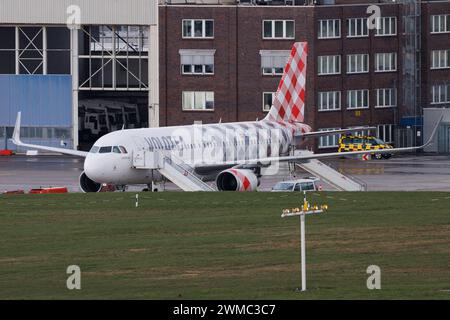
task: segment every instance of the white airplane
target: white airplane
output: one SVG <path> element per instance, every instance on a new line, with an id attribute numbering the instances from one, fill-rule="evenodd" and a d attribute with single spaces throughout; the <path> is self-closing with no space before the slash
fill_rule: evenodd
<path id="1" fill-rule="evenodd" d="M 175 158 L 182 168 L 192 169 L 191 174 L 205 181 L 215 181 L 219 191 L 252 191 L 257 189 L 261 175 L 261 169 L 284 161 L 299 162 L 330 157 L 343 156 L 338 152 L 319 154 L 289 155 L 290 148 L 295 144 L 296 138 L 335 134 L 359 130 L 363 128 L 313 132 L 309 126 L 303 123 L 305 110 L 307 43 L 299 42 L 294 44 L 271 108 L 264 120 L 248 122 L 224 123 L 121 130 L 109 133 L 98 139 L 89 152 L 43 146 L 24 143 L 20 140 L 20 111 L 18 114 L 12 140 L 18 146 L 84 157 L 84 170 L 79 179 L 80 187 L 83 192 L 99 192 L 104 184 L 122 186 L 138 184 L 148 185 L 162 180 L 161 167 L 136 166 L 137 158 L 146 158 L 150 154 L 164 157 L 170 166 Z M 436 126 L 429 141 L 425 145 L 417 147 L 377 150 L 377 153 L 387 153 L 408 152 L 420 149 L 431 143 L 437 128 Z M 346 152 L 346 156 L 368 154 L 367 150 L 366 151 Z"/>

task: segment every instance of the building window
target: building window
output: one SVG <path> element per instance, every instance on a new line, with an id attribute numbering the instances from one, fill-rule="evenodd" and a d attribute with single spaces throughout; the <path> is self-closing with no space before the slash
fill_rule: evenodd
<path id="1" fill-rule="evenodd" d="M 318 99 L 318 110 L 321 111 L 329 111 L 340 110 L 341 108 L 341 92 L 339 91 L 330 91 L 326 92 L 319 92 Z"/>
<path id="2" fill-rule="evenodd" d="M 392 143 L 394 139 L 393 138 L 393 131 L 394 125 L 392 124 L 384 124 L 382 125 L 378 125 L 377 128 L 377 137 L 387 143 Z"/>
<path id="3" fill-rule="evenodd" d="M 341 56 L 337 55 L 333 56 L 319 56 L 318 59 L 318 74 L 321 75 L 333 75 L 340 74 L 341 72 Z"/>
<path id="4" fill-rule="evenodd" d="M 351 19 L 347 19 L 347 36 L 350 37 L 368 37 L 368 35 L 367 18 L 349 18 Z"/>
<path id="5" fill-rule="evenodd" d="M 431 69 L 441 69 L 450 68 L 450 50 L 435 50 L 433 51 L 432 52 L 432 65 Z"/>
<path id="6" fill-rule="evenodd" d="M 396 71 L 397 67 L 397 53 L 377 53 L 375 57 L 375 71 L 378 72 L 392 72 Z"/>
<path id="7" fill-rule="evenodd" d="M 319 138 L 319 148 L 334 148 L 338 147 L 339 144 L 340 134 L 336 134 L 332 135 L 322 136 Z M 323 129 L 319 129 L 319 131 L 323 131 L 340 130 L 340 128 L 321 128 Z"/>
<path id="8" fill-rule="evenodd" d="M 182 96 L 182 106 L 183 110 L 207 110 L 209 111 L 214 110 L 214 92 L 208 91 L 183 91 Z"/>
<path id="9" fill-rule="evenodd" d="M 193 49 L 195 50 L 187 49 L 181 49 L 179 51 L 181 62 L 180 61 L 181 69 L 181 73 L 184 75 L 210 75 L 214 74 L 214 58 L 215 50 L 211 50 Z"/>
<path id="10" fill-rule="evenodd" d="M 348 109 L 364 109 L 369 107 L 369 90 L 365 89 L 361 90 L 349 90 L 347 93 L 347 105 Z"/>
<path id="11" fill-rule="evenodd" d="M 380 29 L 376 29 L 376 36 L 393 36 L 397 35 L 397 18 L 395 17 L 381 17 L 380 20 Z"/>
<path id="12" fill-rule="evenodd" d="M 148 28 L 137 26 L 104 26 L 102 25 L 91 29 L 93 37 L 90 42 L 91 51 L 112 51 L 115 46 L 116 51 L 141 52 L 148 52 L 149 44 L 149 32 Z M 98 33 L 98 39 L 97 36 L 97 31 Z"/>
<path id="13" fill-rule="evenodd" d="M 446 15 L 435 15 L 431 16 L 431 33 L 449 33 L 450 31 L 450 15 L 448 14 Z"/>
<path id="14" fill-rule="evenodd" d="M 294 28 L 294 20 L 263 20 L 263 39 L 294 39 L 295 35 Z"/>
<path id="15" fill-rule="evenodd" d="M 348 74 L 357 73 L 368 73 L 369 71 L 369 55 L 367 54 L 353 54 L 347 56 L 347 72 Z"/>
<path id="16" fill-rule="evenodd" d="M 370 134 L 370 130 L 368 129 L 367 130 L 364 129 L 360 130 L 352 131 L 352 135 L 355 136 L 360 137 L 369 136 Z M 369 127 L 367 126 L 358 126 L 359 129 L 359 127 L 367 128 Z M 349 127 L 349 129 L 353 129 L 357 128 L 358 127 Z"/>
<path id="17" fill-rule="evenodd" d="M 284 68 L 290 55 L 290 50 L 260 50 L 261 60 L 261 69 L 263 75 L 282 75 L 284 71 Z"/>
<path id="18" fill-rule="evenodd" d="M 341 20 L 337 19 L 329 19 L 325 20 L 319 20 L 319 27 L 318 38 L 321 39 L 333 39 L 340 38 L 341 36 Z"/>
<path id="19" fill-rule="evenodd" d="M 182 25 L 183 33 L 182 31 L 183 38 L 214 38 L 214 20 L 209 20 L 201 19 L 203 20 L 189 19 L 182 20 Z"/>
<path id="20" fill-rule="evenodd" d="M 263 95 L 263 111 L 265 112 L 269 112 L 271 107 L 272 107 L 276 92 L 264 92 Z"/>
<path id="21" fill-rule="evenodd" d="M 436 85 L 432 87 L 432 104 L 450 103 L 450 85 Z"/>
<path id="22" fill-rule="evenodd" d="M 397 98 L 396 89 L 394 88 L 384 88 L 380 89 L 376 89 L 376 108 L 396 107 L 397 105 Z"/>

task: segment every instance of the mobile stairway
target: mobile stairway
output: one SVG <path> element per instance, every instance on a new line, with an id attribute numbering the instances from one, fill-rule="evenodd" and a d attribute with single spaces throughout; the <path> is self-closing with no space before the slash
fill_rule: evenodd
<path id="1" fill-rule="evenodd" d="M 133 156 L 133 168 L 139 169 L 150 170 L 150 169 L 157 170 L 165 177 L 177 185 L 184 191 L 217 191 L 213 187 L 201 180 L 194 172 L 195 169 L 185 163 L 173 154 L 157 151 L 150 151 L 142 150 L 134 153 Z"/>
<path id="2" fill-rule="evenodd" d="M 316 159 L 311 159 L 304 162 L 295 162 L 294 164 L 304 170 L 315 176 L 320 178 L 324 181 L 338 190 L 343 191 L 366 191 L 366 187 L 365 184 L 358 182 L 351 178 L 337 171 L 331 167 Z M 306 150 L 295 150 L 293 155 L 310 155 L 314 153 Z"/>

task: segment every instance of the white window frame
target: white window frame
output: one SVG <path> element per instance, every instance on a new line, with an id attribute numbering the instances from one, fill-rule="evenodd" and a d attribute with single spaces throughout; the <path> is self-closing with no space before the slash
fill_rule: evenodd
<path id="1" fill-rule="evenodd" d="M 214 24 L 215 24 L 213 19 L 182 19 L 182 38 L 185 39 L 214 39 Z M 202 36 L 195 36 L 195 22 L 202 21 Z M 185 20 L 186 21 L 190 21 L 191 23 L 191 36 L 185 36 L 184 31 Z M 212 23 L 212 36 L 206 36 L 206 21 L 211 21 Z"/>
<path id="2" fill-rule="evenodd" d="M 370 93 L 368 89 L 357 89 L 353 90 L 348 90 L 347 93 L 347 109 L 350 110 L 368 109 L 369 108 L 370 100 Z M 356 99 L 357 105 L 355 106 L 351 106 L 351 99 L 353 94 L 356 94 Z M 361 98 L 361 104 L 357 103 L 359 102 L 358 98 Z"/>
<path id="3" fill-rule="evenodd" d="M 367 18 L 348 18 L 347 21 L 347 38 L 355 38 L 368 37 L 369 35 L 369 30 L 367 24 Z"/>
<path id="4" fill-rule="evenodd" d="M 341 32 L 342 28 L 340 19 L 322 19 L 318 21 L 319 25 L 318 26 L 318 39 L 337 39 L 341 38 Z M 329 32 L 331 28 L 335 32 Z"/>
<path id="5" fill-rule="evenodd" d="M 325 75 L 337 75 L 341 74 L 341 56 L 339 55 L 329 55 L 325 56 L 319 56 L 318 59 L 318 75 L 322 76 Z M 333 65 L 333 70 L 336 65 L 338 66 L 338 70 L 334 71 L 329 71 L 331 70 L 330 66 Z M 324 59 L 326 63 L 325 64 L 326 68 L 324 68 Z"/>
<path id="6" fill-rule="evenodd" d="M 183 75 L 193 75 L 197 76 L 199 75 L 203 75 L 207 76 L 214 75 L 215 67 L 214 58 L 215 50 L 201 49 L 196 50 L 194 49 L 179 49 L 180 59 L 180 73 Z M 185 66 L 190 66 L 191 71 L 187 73 L 184 69 Z M 201 71 L 195 71 L 195 66 L 201 66 Z M 212 72 L 207 72 L 207 66 L 212 66 Z"/>
<path id="7" fill-rule="evenodd" d="M 261 71 L 262 75 L 267 76 L 279 76 L 283 75 L 285 66 L 287 62 L 290 55 L 290 50 L 260 50 L 261 62 Z M 266 62 L 270 61 L 270 63 Z"/>
<path id="8" fill-rule="evenodd" d="M 326 91 L 322 92 L 318 92 L 318 111 L 321 112 L 337 111 L 341 110 L 341 95 L 342 97 L 341 91 Z"/>
<path id="9" fill-rule="evenodd" d="M 362 128 L 361 130 L 351 131 L 352 135 L 355 136 L 368 136 L 370 135 L 370 131 L 369 126 L 365 125 L 361 126 L 355 127 L 349 127 L 349 129 Z M 364 129 L 364 128 L 368 128 L 369 129 Z"/>
<path id="10" fill-rule="evenodd" d="M 432 34 L 450 33 L 450 14 L 442 14 L 440 15 L 432 15 L 430 21 L 431 19 L 431 25 L 430 29 Z M 435 25 L 436 27 L 436 19 L 438 27 L 436 31 Z"/>
<path id="11" fill-rule="evenodd" d="M 279 20 L 281 19 L 273 20 L 268 20 L 268 19 L 262 21 L 262 38 L 265 40 L 280 40 L 295 39 L 295 20 Z M 276 36 L 275 28 L 276 22 L 281 22 L 279 21 L 283 22 L 283 34 L 280 38 Z M 272 35 L 270 37 L 266 37 L 264 32 L 265 22 L 271 22 Z M 293 24 L 293 35 L 288 37 L 286 33 L 287 29 L 286 26 L 287 22 L 292 22 Z"/>
<path id="12" fill-rule="evenodd" d="M 446 104 L 450 103 L 450 84 L 438 84 L 432 86 L 432 100 L 431 104 L 435 105 L 436 104 Z M 444 97 L 444 99 L 440 98 Z"/>
<path id="13" fill-rule="evenodd" d="M 396 36 L 397 34 L 397 17 L 393 16 L 395 17 L 381 17 L 380 20 L 380 24 L 381 28 L 376 30 L 376 32 L 375 36 L 377 37 L 392 36 Z"/>
<path id="14" fill-rule="evenodd" d="M 450 50 L 433 50 L 431 55 L 432 57 L 431 69 L 433 70 L 442 69 L 449 69 L 450 67 Z"/>
<path id="15" fill-rule="evenodd" d="M 273 102 L 275 97 L 276 92 L 263 92 L 262 97 L 262 108 L 263 112 L 269 112 L 271 107 L 273 106 Z M 265 104 L 265 96 L 268 95 L 272 95 L 272 103 L 266 111 Z"/>
<path id="16" fill-rule="evenodd" d="M 388 53 L 376 53 L 375 56 L 375 72 L 379 73 L 390 72 L 396 72 L 397 70 L 397 53 L 395 52 L 392 52 Z M 383 66 L 383 69 L 380 69 L 381 66 Z M 392 62 L 392 57 L 394 58 Z"/>
<path id="17" fill-rule="evenodd" d="M 330 135 L 321 136 L 320 135 L 319 140 L 318 148 L 321 149 L 338 148 L 339 146 L 339 140 L 341 136 L 340 134 L 332 134 Z M 317 131 L 324 131 L 339 130 L 342 128 L 322 128 Z"/>
<path id="18" fill-rule="evenodd" d="M 214 65 L 212 65 L 212 72 L 207 72 L 206 70 L 206 66 L 208 66 L 204 64 L 200 65 L 202 66 L 202 72 L 195 72 L 195 66 L 194 64 L 190 65 L 192 71 L 190 72 L 185 72 L 184 69 L 185 64 L 182 64 L 181 67 L 181 74 L 184 75 L 214 75 Z"/>
<path id="19" fill-rule="evenodd" d="M 348 55 L 347 56 L 347 74 L 355 74 L 368 73 L 369 71 L 369 54 L 350 54 Z M 353 64 L 357 65 L 356 66 L 356 71 L 351 71 L 350 68 Z"/>
<path id="20" fill-rule="evenodd" d="M 268 76 L 278 76 L 283 75 L 284 72 L 284 68 L 277 68 L 274 67 L 270 68 L 261 68 L 262 72 L 263 75 Z M 270 71 L 267 70 L 270 69 Z"/>
<path id="21" fill-rule="evenodd" d="M 213 112 L 215 108 L 215 101 L 214 92 L 212 91 L 182 91 L 182 110 L 185 111 L 194 111 L 209 112 Z M 185 94 L 192 94 L 191 98 L 190 96 L 192 108 L 187 108 L 184 104 L 185 98 Z M 206 105 L 208 101 L 207 95 L 212 93 L 212 99 L 213 107 L 212 109 L 208 109 L 207 110 Z M 195 108 L 197 98 L 202 98 L 203 102 L 204 102 L 204 106 L 201 108 Z M 204 97 L 201 97 L 201 95 L 204 95 Z"/>
<path id="22" fill-rule="evenodd" d="M 376 98 L 376 103 L 375 108 L 393 108 L 397 107 L 397 89 L 395 88 L 379 88 L 375 90 Z M 387 105 L 386 103 L 388 99 L 389 103 Z M 388 97 L 387 99 L 385 98 Z"/>
<path id="23" fill-rule="evenodd" d="M 394 124 L 379 124 L 381 125 L 377 125 L 377 137 L 387 143 L 393 143 L 394 141 Z M 380 135 L 381 131 L 384 134 Z"/>

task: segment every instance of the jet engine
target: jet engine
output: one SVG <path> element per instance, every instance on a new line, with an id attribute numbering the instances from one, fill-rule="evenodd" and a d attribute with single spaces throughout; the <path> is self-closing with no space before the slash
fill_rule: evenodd
<path id="1" fill-rule="evenodd" d="M 84 171 L 83 171 L 79 178 L 79 185 L 81 189 L 84 193 L 95 192 L 100 192 L 100 191 L 102 188 L 102 184 L 100 183 L 98 183 L 92 180 L 86 175 Z"/>
<path id="2" fill-rule="evenodd" d="M 259 180 L 256 174 L 252 170 L 246 169 L 228 169 L 223 171 L 217 176 L 216 181 L 217 187 L 219 191 L 255 191 L 259 184 Z"/>

